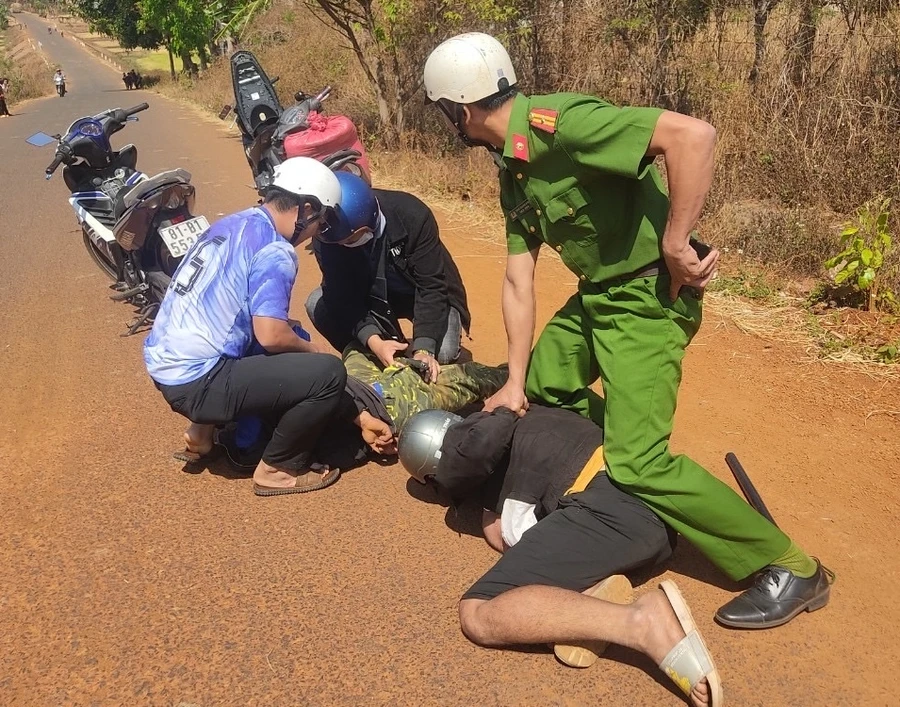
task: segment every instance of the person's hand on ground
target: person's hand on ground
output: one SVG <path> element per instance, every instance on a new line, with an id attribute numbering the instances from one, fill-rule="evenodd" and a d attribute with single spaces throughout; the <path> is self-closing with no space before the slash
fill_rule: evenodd
<path id="1" fill-rule="evenodd" d="M 434 383 L 437 381 L 440 370 L 440 365 L 435 357 L 429 352 L 424 350 L 420 350 L 415 352 L 413 359 L 425 363 L 428 367 L 428 371 L 425 380 L 429 383 Z"/>
<path id="2" fill-rule="evenodd" d="M 367 341 L 367 346 L 377 357 L 383 366 L 387 367 L 394 364 L 394 357 L 400 352 L 408 348 L 408 344 L 395 341 L 383 339 L 377 335 L 373 335 Z"/>
<path id="3" fill-rule="evenodd" d="M 692 287 L 703 290 L 715 274 L 720 252 L 715 248 L 701 261 L 697 253 L 689 243 L 685 242 L 683 246 L 676 250 L 671 251 L 664 248 L 664 257 L 668 271 L 671 277 L 670 297 L 673 302 L 678 298 L 681 288 L 685 286 Z"/>
<path id="4" fill-rule="evenodd" d="M 397 453 L 397 449 L 396 440 L 390 427 L 387 423 L 373 416 L 366 411 L 363 411 L 357 420 L 364 440 L 376 453 L 384 455 L 392 455 Z"/>
<path id="5" fill-rule="evenodd" d="M 524 416 L 529 404 L 523 389 L 521 387 L 507 383 L 496 393 L 485 401 L 483 408 L 484 411 L 490 412 L 499 407 L 506 407 L 520 416 Z"/>

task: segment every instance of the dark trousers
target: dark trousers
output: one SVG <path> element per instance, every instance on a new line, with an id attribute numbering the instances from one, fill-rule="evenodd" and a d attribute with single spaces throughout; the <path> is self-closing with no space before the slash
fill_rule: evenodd
<path id="1" fill-rule="evenodd" d="M 1 97 L 0 98 L 0 115 L 10 115 L 7 106 L 6 99 Z"/>
<path id="2" fill-rule="evenodd" d="M 280 353 L 282 354 L 251 356 L 241 359 L 223 359 L 208 373 L 196 381 L 175 386 L 156 384 L 174 411 L 199 424 L 224 424 L 244 415 L 257 415 L 274 426 L 274 433 L 262 456 L 264 462 L 279 469 L 301 471 L 307 470 L 313 461 L 312 454 L 325 428 L 337 410 L 346 381 L 346 372 L 340 359 L 332 355 L 307 353 Z"/>
<path id="3" fill-rule="evenodd" d="M 505 552 L 497 563 L 463 595 L 463 599 L 492 599 L 511 589 L 531 585 L 553 586 L 580 592 L 614 574 L 622 574 L 666 561 L 672 554 L 676 535 L 642 502 L 615 487 L 604 473 L 599 473 L 584 491 L 563 497 L 558 508 L 525 532 L 519 542 Z"/>

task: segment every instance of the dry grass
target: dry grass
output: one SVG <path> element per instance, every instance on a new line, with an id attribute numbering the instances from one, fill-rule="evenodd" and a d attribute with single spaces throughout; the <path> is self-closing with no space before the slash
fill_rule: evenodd
<path id="1" fill-rule="evenodd" d="M 771 16 L 767 29 L 767 55 L 755 86 L 746 80 L 754 52 L 751 16 L 735 10 L 698 28 L 691 38 L 675 45 L 667 68 L 665 103 L 713 122 L 719 133 L 715 181 L 700 229 L 704 239 L 743 256 L 722 267 L 728 277 L 743 279 L 746 258 L 776 268 L 782 277 L 824 277 L 822 262 L 835 252 L 840 227 L 860 204 L 882 192 L 900 197 L 900 143 L 895 139 L 900 123 L 900 12 L 864 20 L 851 34 L 831 5 L 822 11 L 809 80 L 798 89 L 788 78 L 788 55 L 796 30 L 795 5 L 786 2 Z M 296 3 L 276 2 L 246 36 L 243 47 L 253 51 L 271 76 L 281 77 L 276 86 L 285 104 L 296 90 L 314 91 L 327 84 L 335 87 L 326 109 L 348 115 L 356 122 L 371 155 L 378 185 L 410 190 L 470 225 L 477 238 L 502 239 L 502 222 L 497 205 L 496 168 L 483 150 L 463 150 L 430 113 L 411 105 L 415 129 L 402 136 L 401 150 L 383 151 L 374 94 L 353 55 L 340 38 Z M 657 55 L 653 41 L 627 41 L 613 29 L 628 3 L 623 0 L 584 0 L 575 4 L 578 23 L 559 15 L 557 4 L 537 1 L 530 11 L 535 33 L 507 33 L 525 90 L 576 90 L 599 94 L 621 104 L 650 103 L 653 65 Z M 709 304 L 747 333 L 802 346 L 813 360 L 859 364 L 875 371 L 893 370 L 878 362 L 876 348 L 862 330 L 809 314 L 803 298 L 777 291 L 763 305 L 724 293 L 709 292 Z M 197 83 L 180 81 L 163 89 L 216 113 L 233 99 L 228 62 L 219 60 Z M 900 249 L 890 254 L 888 267 L 900 273 Z M 893 217 L 893 233 L 900 231 L 900 219 Z M 869 320 L 865 326 L 875 330 L 883 325 Z M 900 292 L 900 274 L 891 283 Z"/>
<path id="2" fill-rule="evenodd" d="M 5 56 L 0 56 L 0 75 L 9 78 L 10 87 L 7 97 L 7 102 L 11 110 L 19 102 L 33 98 L 53 94 L 52 70 L 48 66 L 43 57 L 37 50 L 33 49 L 24 30 L 17 25 L 11 25 L 3 34 Z"/>

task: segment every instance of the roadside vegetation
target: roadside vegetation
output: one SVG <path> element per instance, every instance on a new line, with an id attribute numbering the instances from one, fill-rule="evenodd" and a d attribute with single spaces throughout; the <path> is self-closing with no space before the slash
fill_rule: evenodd
<path id="1" fill-rule="evenodd" d="M 6 78 L 10 81 L 6 98 L 9 109 L 14 113 L 16 104 L 28 99 L 48 95 L 53 92 L 52 73 L 39 52 L 33 49 L 23 29 L 3 11 L 10 6 L 0 3 L 0 78 Z"/>
<path id="2" fill-rule="evenodd" d="M 375 157 L 380 182 L 415 189 L 476 224 L 479 237 L 501 237 L 494 167 L 484 151 L 464 151 L 424 105 L 419 79 L 426 54 L 443 38 L 467 30 L 489 31 L 510 46 L 523 87 L 531 93 L 572 90 L 598 94 L 620 104 L 654 104 L 707 119 L 718 128 L 717 174 L 701 228 L 703 238 L 728 251 L 715 294 L 780 307 L 785 296 L 801 314 L 805 332 L 833 331 L 865 360 L 894 362 L 900 336 L 895 324 L 900 310 L 900 254 L 892 242 L 900 224 L 898 211 L 900 147 L 900 0 L 577 0 L 563 4 L 546 0 L 338 0 L 180 0 L 77 0 L 70 5 L 97 28 L 126 46 L 165 47 L 184 59 L 182 72 L 164 88 L 215 112 L 233 101 L 227 54 L 236 47 L 255 52 L 287 103 L 296 90 L 314 91 L 328 83 L 336 88 L 327 109 L 353 117 Z M 838 345 L 817 334 L 817 351 L 830 356 Z"/>

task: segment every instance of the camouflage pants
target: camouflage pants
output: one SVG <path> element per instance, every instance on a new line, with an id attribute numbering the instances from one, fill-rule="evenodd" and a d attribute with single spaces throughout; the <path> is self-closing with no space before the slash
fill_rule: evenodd
<path id="1" fill-rule="evenodd" d="M 349 375 L 373 387 L 381 394 L 388 412 L 398 434 L 413 415 L 423 410 L 436 409 L 456 412 L 468 405 L 493 395 L 507 381 L 508 371 L 506 367 L 492 367 L 473 362 L 442 366 L 437 381 L 431 384 L 424 381 L 417 371 L 409 365 L 410 359 L 397 358 L 398 364 L 382 369 L 380 362 L 373 354 L 361 351 L 357 345 L 351 344 L 343 353 L 344 365 Z"/>

